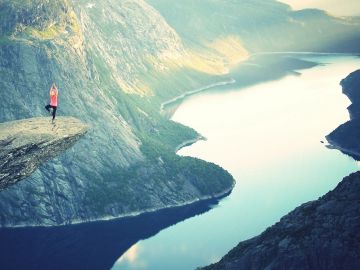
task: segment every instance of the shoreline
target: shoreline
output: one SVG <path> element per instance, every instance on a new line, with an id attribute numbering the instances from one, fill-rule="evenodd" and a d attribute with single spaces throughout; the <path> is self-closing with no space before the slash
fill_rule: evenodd
<path id="1" fill-rule="evenodd" d="M 205 86 L 198 88 L 197 89 L 188 91 L 182 94 L 171 99 L 161 103 L 160 108 L 160 113 L 162 114 L 163 112 L 165 107 L 174 103 L 182 100 L 191 95 L 205 91 L 215 87 L 229 85 L 229 84 L 233 84 L 237 81 L 233 78 L 227 81 L 222 81 Z"/>
<path id="2" fill-rule="evenodd" d="M 219 86 L 223 86 L 236 83 L 236 79 L 232 78 L 231 79 L 226 81 L 222 81 L 201 87 L 194 90 L 191 90 L 184 93 L 161 103 L 160 108 L 160 113 L 163 113 L 165 107 L 172 104 L 185 99 L 185 98 L 190 96 Z M 356 53 L 351 53 L 329 52 L 302 52 L 291 51 L 287 52 L 261 52 L 250 54 L 249 57 L 250 58 L 254 56 L 263 55 L 322 55 L 327 56 L 325 55 L 344 56 L 355 56 L 360 57 L 360 52 Z M 295 71 L 294 70 L 294 75 L 297 75 L 300 74 Z M 247 62 L 243 62 L 238 65 L 245 64 Z"/>
<path id="3" fill-rule="evenodd" d="M 328 149 L 340 151 L 342 153 L 348 156 L 356 161 L 360 161 L 360 155 L 358 152 L 354 151 L 350 150 L 352 149 L 347 149 L 342 147 L 337 143 L 333 140 L 329 138 L 326 135 L 326 139 L 328 143 L 328 145 L 324 146 L 328 148 Z"/>
<path id="4" fill-rule="evenodd" d="M 113 220 L 131 218 L 135 218 L 144 214 L 149 214 L 168 209 L 190 206 L 192 204 L 201 202 L 205 203 L 205 202 L 209 201 L 209 203 L 214 200 L 218 201 L 227 196 L 230 195 L 235 185 L 235 182 L 233 182 L 232 186 L 222 192 L 216 193 L 212 195 L 205 195 L 196 199 L 191 200 L 180 204 L 173 205 L 169 205 L 164 207 L 154 208 L 150 208 L 144 211 L 136 211 L 114 217 L 115 216 L 105 216 L 101 218 L 96 219 L 82 220 L 75 220 L 71 223 L 66 223 L 55 225 L 24 225 L 8 226 L 0 227 L 0 232 L 2 229 L 9 230 L 13 229 L 36 228 L 52 228 L 52 227 L 56 228 L 68 226 L 74 226 L 91 223 L 101 222 Z"/>
<path id="5" fill-rule="evenodd" d="M 175 153 L 176 153 L 182 149 L 183 148 L 191 145 L 197 142 L 203 140 L 201 141 L 206 141 L 207 139 L 207 138 L 201 135 L 197 136 L 197 137 L 192 139 L 186 140 L 180 144 L 175 148 Z"/>

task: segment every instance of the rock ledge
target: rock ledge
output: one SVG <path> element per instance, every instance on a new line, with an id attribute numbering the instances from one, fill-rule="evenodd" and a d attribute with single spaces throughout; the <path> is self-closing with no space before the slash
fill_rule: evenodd
<path id="1" fill-rule="evenodd" d="M 70 147 L 84 135 L 89 127 L 77 119 L 72 117 L 58 117 L 53 124 L 50 118 L 46 118 L 40 117 L 2 123 L 0 123 L 0 191 L 32 174 L 40 164 L 60 154 Z"/>

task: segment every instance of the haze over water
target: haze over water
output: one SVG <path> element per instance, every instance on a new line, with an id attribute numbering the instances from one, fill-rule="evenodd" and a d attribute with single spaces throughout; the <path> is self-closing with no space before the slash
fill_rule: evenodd
<path id="1" fill-rule="evenodd" d="M 358 169 L 356 162 L 338 151 L 326 148 L 320 141 L 340 124 L 348 120 L 349 116 L 346 107 L 351 103 L 341 92 L 340 80 L 360 67 L 360 58 L 345 56 L 316 56 L 308 59 L 326 64 L 302 71 L 300 76 L 288 76 L 279 80 L 260 84 L 242 89 L 233 89 L 225 92 L 216 90 L 195 95 L 187 99 L 174 114 L 173 120 L 192 127 L 208 139 L 182 149 L 179 154 L 192 156 L 216 163 L 229 171 L 236 180 L 236 186 L 231 195 L 221 201 L 219 205 L 207 213 L 186 220 L 162 231 L 149 239 L 138 242 L 114 264 L 113 269 L 191 269 L 217 261 L 240 241 L 247 239 L 260 233 L 294 208 L 307 201 L 316 199 L 330 190 L 345 176 Z"/>

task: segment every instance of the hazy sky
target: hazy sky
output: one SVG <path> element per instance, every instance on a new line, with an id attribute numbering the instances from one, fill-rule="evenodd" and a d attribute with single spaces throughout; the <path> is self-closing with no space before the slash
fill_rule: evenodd
<path id="1" fill-rule="evenodd" d="M 341 0 L 343 1 L 335 0 L 280 0 L 278 1 L 286 3 L 290 5 L 295 9 L 310 8 L 318 8 L 323 9 L 334 15 L 360 15 L 360 0 Z"/>

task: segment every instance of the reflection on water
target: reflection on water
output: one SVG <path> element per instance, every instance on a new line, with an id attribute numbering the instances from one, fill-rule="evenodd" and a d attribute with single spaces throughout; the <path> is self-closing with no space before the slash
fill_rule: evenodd
<path id="1" fill-rule="evenodd" d="M 204 202 L 199 202 L 192 205 L 162 210 L 155 213 L 144 214 L 136 217 L 107 221 L 67 226 L 44 228 L 32 228 L 0 229 L 0 269 L 9 270 L 32 269 L 49 269 L 53 270 L 76 269 L 96 270 L 105 269 L 110 269 L 114 263 L 130 264 L 137 269 L 141 269 L 146 266 L 139 256 L 142 247 L 135 245 L 139 240 L 149 238 L 163 229 L 183 220 L 208 211 L 212 206 L 217 204 L 217 200 L 209 200 Z M 128 249 L 125 255 L 118 259 Z"/>
<path id="2" fill-rule="evenodd" d="M 118 261 L 119 262 L 127 262 L 131 264 L 135 264 L 137 257 L 138 259 L 139 247 L 137 244 L 135 244 L 124 253 L 124 255 L 122 255 Z"/>
<path id="3" fill-rule="evenodd" d="M 213 90 L 190 97 L 175 112 L 173 119 L 197 130 L 208 139 L 182 149 L 179 154 L 193 156 L 219 164 L 226 169 L 236 178 L 237 184 L 231 195 L 220 202 L 219 206 L 200 216 L 185 221 L 162 231 L 154 237 L 137 243 L 138 259 L 145 265 L 145 269 L 157 270 L 166 269 L 178 270 L 191 269 L 217 261 L 241 240 L 247 239 L 259 233 L 297 206 L 304 202 L 315 199 L 332 189 L 346 174 L 359 169 L 355 161 L 337 151 L 328 149 L 319 141 L 324 141 L 327 134 L 349 118 L 346 108 L 350 101 L 341 93 L 340 80 L 360 66 L 360 58 L 340 56 L 308 56 L 307 59 L 325 64 L 301 71 L 301 76 L 289 76 L 276 81 L 264 83 L 239 90 L 235 84 L 225 92 Z M 118 270 L 143 269 L 130 263 L 124 264 L 120 261 L 112 268 Z"/>

